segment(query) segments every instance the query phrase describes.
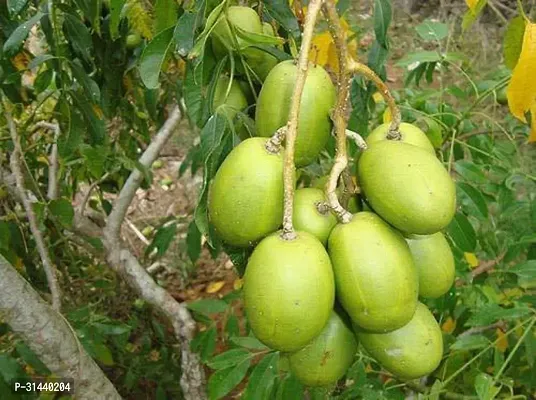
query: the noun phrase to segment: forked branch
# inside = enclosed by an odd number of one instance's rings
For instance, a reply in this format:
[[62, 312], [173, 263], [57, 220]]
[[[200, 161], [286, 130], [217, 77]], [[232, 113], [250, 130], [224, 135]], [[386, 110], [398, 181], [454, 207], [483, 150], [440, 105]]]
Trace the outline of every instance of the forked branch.
[[41, 259], [52, 298], [52, 307], [58, 312], [61, 308], [61, 297], [60, 288], [58, 284], [56, 269], [52, 262], [41, 231], [39, 228], [32, 204], [28, 197], [24, 183], [24, 177], [21, 166], [22, 151], [18, 132], [11, 114], [8, 108], [4, 106], [4, 112], [9, 129], [14, 148], [10, 158], [10, 166], [15, 179], [16, 190], [24, 208], [27, 216], [31, 232], [34, 238], [37, 250]]

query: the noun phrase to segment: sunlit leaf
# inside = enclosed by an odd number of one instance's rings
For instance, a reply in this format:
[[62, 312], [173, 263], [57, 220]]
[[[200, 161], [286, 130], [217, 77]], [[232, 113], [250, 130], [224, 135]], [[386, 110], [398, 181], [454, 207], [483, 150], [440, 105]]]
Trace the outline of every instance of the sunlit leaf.
[[481, 335], [470, 335], [457, 338], [456, 342], [451, 346], [451, 350], [466, 350], [464, 351], [472, 350], [481, 349], [489, 345], [489, 340], [485, 336]]
[[141, 79], [147, 88], [151, 89], [155, 89], [159, 87], [159, 76], [164, 62], [173, 42], [174, 26], [163, 31], [154, 37], [154, 38], [145, 48], [142, 54], [139, 67]]
[[388, 49], [388, 43], [387, 34], [388, 28], [391, 22], [392, 15], [391, 0], [374, 0], [374, 30], [376, 39], [384, 48]]
[[420, 24], [415, 27], [415, 29], [420, 37], [424, 40], [429, 41], [440, 41], [448, 36], [448, 25], [443, 23], [438, 22], [427, 19]]
[[475, 387], [479, 400], [491, 400], [495, 398], [500, 391], [500, 387], [494, 386], [494, 378], [484, 373], [481, 373], [476, 376], [475, 381]]
[[536, 70], [536, 23], [527, 23], [525, 29], [522, 47], [518, 62], [513, 72], [512, 77], [507, 89], [507, 95], [509, 107], [512, 114], [521, 121], [527, 123], [525, 113], [533, 107], [536, 100], [536, 79], [534, 79], [534, 73]]
[[454, 242], [459, 249], [466, 252], [473, 252], [476, 247], [476, 234], [473, 227], [465, 215], [459, 212], [455, 216], [452, 221], [447, 228], [447, 232]]
[[210, 377], [208, 383], [208, 388], [209, 398], [214, 400], [222, 398], [227, 394], [237, 385], [243, 380], [251, 363], [251, 359], [247, 358], [238, 365], [224, 369], [219, 370]]
[[190, 310], [206, 315], [217, 314], [226, 311], [228, 307], [227, 303], [222, 300], [214, 299], [201, 299], [188, 303], [187, 306]]
[[155, 26], [154, 29], [154, 33], [157, 34], [175, 25], [177, 21], [177, 4], [176, 0], [156, 0], [154, 7], [155, 20], [154, 21]]
[[476, 268], [479, 265], [479, 261], [477, 257], [474, 253], [466, 252], [464, 252], [464, 257], [466, 261], [472, 268]]
[[45, 14], [39, 12], [28, 20], [17, 27], [6, 40], [3, 46], [3, 52], [10, 56], [15, 55], [20, 48], [27, 37], [30, 31], [33, 27]]
[[270, 353], [265, 356], [253, 369], [248, 382], [246, 389], [241, 399], [247, 400], [268, 399], [272, 390], [278, 371], [278, 360], [279, 356], [278, 353]]

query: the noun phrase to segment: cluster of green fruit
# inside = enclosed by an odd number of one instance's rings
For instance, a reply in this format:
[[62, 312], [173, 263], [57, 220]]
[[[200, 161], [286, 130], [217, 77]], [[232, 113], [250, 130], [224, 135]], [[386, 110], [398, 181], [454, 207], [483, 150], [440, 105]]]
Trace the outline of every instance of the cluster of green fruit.
[[[291, 99], [298, 69], [293, 61], [283, 61], [272, 68], [266, 77], [257, 101], [255, 119], [257, 137], [247, 138], [232, 150], [220, 167], [211, 184], [208, 207], [210, 221], [221, 238], [230, 245], [240, 247], [255, 246], [247, 265], [244, 277], [244, 306], [250, 325], [257, 338], [271, 348], [287, 354], [291, 370], [306, 385], [314, 386], [331, 384], [342, 377], [351, 364], [359, 344], [386, 369], [403, 379], [412, 379], [431, 373], [439, 364], [443, 353], [442, 333], [432, 314], [417, 297], [439, 297], [448, 291], [454, 280], [454, 260], [448, 243], [440, 231], [449, 224], [455, 212], [455, 186], [425, 134], [413, 125], [401, 123], [399, 140], [388, 140], [388, 124], [379, 127], [367, 137], [368, 147], [357, 160], [357, 177], [361, 190], [361, 198], [352, 199], [355, 213], [349, 223], [339, 224], [327, 207], [324, 192], [319, 187], [300, 188], [295, 193], [293, 219], [297, 237], [291, 240], [285, 239], [278, 233], [283, 215], [283, 192], [284, 147], [277, 151], [267, 147], [268, 137], [287, 123]], [[303, 167], [313, 162], [325, 146], [332, 128], [330, 114], [335, 102], [336, 91], [328, 74], [319, 66], [310, 65], [301, 101], [295, 152], [296, 166]]]

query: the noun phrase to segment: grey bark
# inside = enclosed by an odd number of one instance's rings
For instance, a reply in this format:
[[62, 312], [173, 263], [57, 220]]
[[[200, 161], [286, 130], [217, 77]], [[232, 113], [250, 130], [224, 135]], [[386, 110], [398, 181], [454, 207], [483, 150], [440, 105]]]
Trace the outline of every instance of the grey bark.
[[28, 345], [51, 371], [61, 377], [74, 379], [75, 398], [80, 400], [109, 399], [122, 399], [115, 388], [94, 361], [86, 352], [78, 341], [72, 328], [64, 318], [47, 304], [24, 278], [0, 255], [0, 319], [6, 322]]

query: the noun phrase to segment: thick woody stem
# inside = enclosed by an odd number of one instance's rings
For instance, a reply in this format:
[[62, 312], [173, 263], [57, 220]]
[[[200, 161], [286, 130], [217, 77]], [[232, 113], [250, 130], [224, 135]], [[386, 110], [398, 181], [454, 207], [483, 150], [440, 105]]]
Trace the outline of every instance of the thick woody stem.
[[400, 140], [401, 136], [399, 131], [399, 127], [401, 120], [401, 116], [399, 108], [397, 106], [394, 98], [390, 92], [387, 86], [375, 72], [367, 66], [354, 60], [350, 60], [349, 68], [353, 74], [358, 73], [363, 75], [374, 83], [377, 87], [379, 92], [385, 100], [390, 110], [392, 116], [392, 120], [389, 128], [389, 132], [386, 139], [393, 140]]
[[287, 240], [293, 240], [296, 236], [293, 226], [292, 216], [293, 212], [295, 166], [294, 161], [294, 153], [301, 99], [309, 65], [308, 59], [317, 16], [320, 10], [322, 2], [321, 0], [310, 0], [305, 21], [299, 57], [296, 80], [292, 97], [286, 132], [286, 142], [284, 172], [284, 205], [283, 228], [282, 237]]
[[21, 164], [22, 151], [19, 136], [13, 119], [10, 112], [6, 107], [4, 112], [9, 128], [14, 147], [13, 151], [10, 158], [10, 164], [15, 180], [17, 192], [25, 210], [33, 237], [35, 241], [36, 247], [40, 256], [47, 279], [52, 298], [52, 306], [55, 310], [59, 311], [61, 307], [61, 296], [56, 274], [56, 270], [52, 262], [46, 245], [38, 225], [36, 216], [34, 212], [32, 204], [26, 193], [26, 189], [24, 185], [24, 179]]
[[[325, 189], [328, 202], [332, 210], [336, 215], [341, 223], [348, 223], [352, 218], [352, 214], [345, 209], [340, 203], [337, 197], [336, 190], [339, 178], [343, 172], [347, 168], [348, 162], [346, 140], [347, 112], [349, 89], [348, 53], [344, 31], [341, 25], [334, 1], [326, 1], [323, 6], [323, 10], [324, 14], [328, 20], [330, 31], [335, 43], [338, 57], [339, 69], [337, 80], [337, 85], [338, 93], [336, 105], [332, 115], [332, 119], [334, 124], [337, 144], [337, 152], [333, 166]], [[346, 179], [345, 190], [348, 191], [347, 185], [351, 183]]]

